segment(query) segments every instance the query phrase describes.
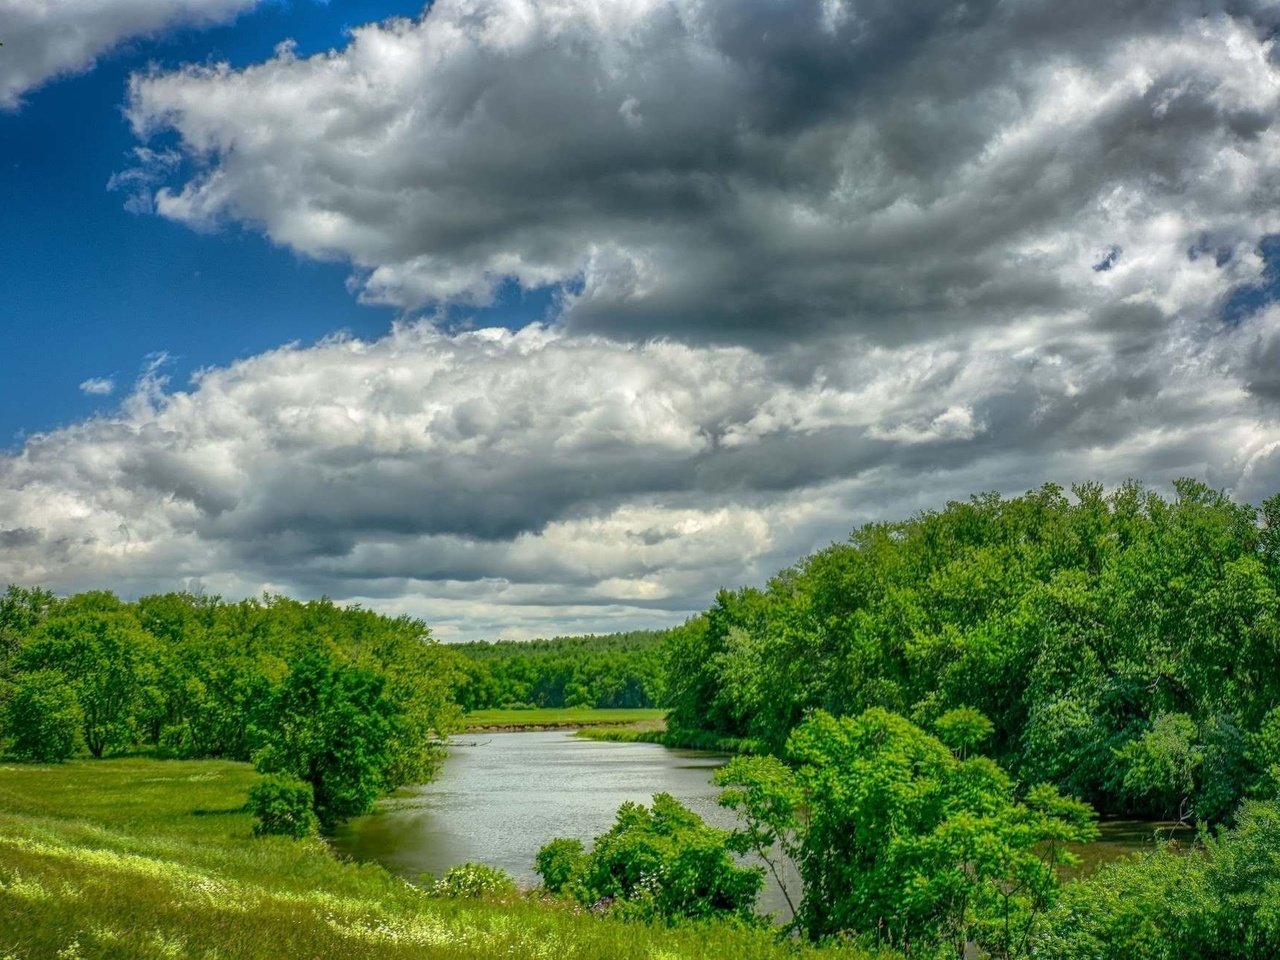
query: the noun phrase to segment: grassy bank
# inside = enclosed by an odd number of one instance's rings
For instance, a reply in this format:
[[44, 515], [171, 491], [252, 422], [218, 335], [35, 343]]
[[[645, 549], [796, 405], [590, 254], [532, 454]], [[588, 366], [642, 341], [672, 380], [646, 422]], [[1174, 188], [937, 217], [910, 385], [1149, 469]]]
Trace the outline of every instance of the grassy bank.
[[654, 743], [671, 748], [680, 748], [730, 754], [757, 754], [766, 752], [763, 745], [755, 740], [727, 737], [701, 731], [671, 731], [661, 727], [650, 728], [593, 726], [578, 729], [577, 736], [587, 739], [615, 742], [631, 742]]
[[251, 838], [251, 818], [240, 810], [256, 774], [246, 764], [123, 759], [73, 762], [58, 767], [0, 767], [0, 956], [8, 960], [69, 960], [197, 957], [224, 960], [455, 958], [529, 957], [658, 960], [665, 958], [717, 958], [860, 957], [857, 953], [808, 950], [781, 944], [769, 932], [724, 926], [665, 929], [598, 918], [532, 897], [496, 902], [433, 899], [376, 866], [338, 862], [324, 842]]
[[589, 726], [631, 727], [635, 729], [662, 729], [665, 711], [661, 709], [596, 709], [588, 707], [568, 707], [562, 708], [512, 709], [477, 710], [465, 715], [467, 730], [512, 730], [567, 729]]

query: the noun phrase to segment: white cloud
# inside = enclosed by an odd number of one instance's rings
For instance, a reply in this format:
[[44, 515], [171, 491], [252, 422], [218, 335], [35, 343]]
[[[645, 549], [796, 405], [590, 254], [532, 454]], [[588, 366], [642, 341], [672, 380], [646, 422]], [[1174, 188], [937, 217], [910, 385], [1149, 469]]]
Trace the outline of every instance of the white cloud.
[[79, 388], [84, 394], [92, 396], [109, 396], [115, 391], [115, 382], [113, 378], [90, 378], [80, 383]]
[[995, 488], [1014, 493], [1048, 480], [1147, 478], [1161, 483], [1191, 473], [1252, 495], [1272, 483], [1280, 429], [1251, 396], [1238, 369], [1280, 325], [1278, 310], [1193, 353], [1175, 336], [1136, 365], [1063, 344], [1034, 353], [1020, 352], [999, 337], [959, 338], [891, 350], [849, 340], [825, 345], [809, 376], [795, 377], [789, 360], [744, 348], [655, 343], [632, 345], [540, 327], [445, 334], [425, 324], [402, 325], [381, 340], [332, 339], [308, 348], [287, 347], [200, 374], [190, 390], [167, 392], [150, 372], [115, 414], [29, 439], [20, 453], [0, 457], [0, 516], [20, 521], [1, 533], [0, 581], [44, 583], [66, 591], [108, 585], [129, 593], [178, 588], [195, 577], [207, 591], [239, 596], [274, 588], [305, 596], [322, 594], [425, 616], [450, 636], [539, 633], [671, 622], [704, 605], [720, 585], [756, 581], [867, 519], [904, 515], [967, 492]]
[[[420, 18], [359, 27], [344, 50], [302, 59], [286, 44], [267, 62], [241, 70], [209, 65], [133, 77], [128, 115], [147, 144], [117, 180], [133, 207], [197, 226], [240, 220], [307, 256], [350, 260], [361, 296], [406, 307], [487, 301], [501, 282], [556, 287], [560, 313], [551, 327], [449, 334], [407, 321], [385, 337], [278, 350], [203, 373], [190, 389], [170, 393], [154, 369], [114, 414], [32, 439], [0, 461], [0, 577], [73, 589], [107, 584], [132, 593], [200, 580], [208, 591], [320, 593], [423, 615], [453, 635], [546, 633], [668, 622], [706, 604], [717, 586], [754, 581], [866, 519], [901, 516], [977, 490], [1021, 491], [1045, 481], [1202, 478], [1254, 500], [1280, 486], [1280, 307], [1266, 305], [1280, 257], [1267, 237], [1280, 232], [1280, 76], [1275, 5], [1258, 2], [997, 2], [601, 0], [439, 0]], [[1247, 289], [1258, 303], [1223, 320]]]
[[255, 5], [259, 0], [0, 0], [0, 109], [18, 108], [23, 94], [56, 77], [90, 70], [97, 58], [128, 39], [150, 35], [179, 24], [205, 24], [227, 20]]
[[[855, 331], [888, 343], [1001, 324], [1095, 325], [1116, 342], [1140, 340], [1188, 310], [1209, 311], [1226, 288], [1257, 275], [1248, 252], [1261, 236], [1280, 229], [1273, 196], [1280, 169], [1280, 82], [1272, 36], [1280, 16], [1270, 2], [1178, 3], [1055, 2], [991, 3], [796, 0], [708, 4], [695, 0], [438, 0], [420, 18], [361, 26], [345, 49], [302, 59], [286, 44], [272, 60], [241, 70], [209, 65], [132, 78], [129, 114], [140, 136], [177, 134], [180, 149], [198, 161], [195, 175], [152, 191], [158, 213], [195, 226], [240, 219], [307, 256], [350, 260], [363, 298], [408, 307], [446, 302], [485, 303], [502, 282], [563, 288], [563, 321], [572, 328], [631, 338], [659, 334], [722, 342], [756, 342]], [[1238, 254], [1222, 267], [1189, 267], [1186, 251], [1202, 241]], [[1112, 248], [1118, 253], [1109, 272], [1092, 270]]]

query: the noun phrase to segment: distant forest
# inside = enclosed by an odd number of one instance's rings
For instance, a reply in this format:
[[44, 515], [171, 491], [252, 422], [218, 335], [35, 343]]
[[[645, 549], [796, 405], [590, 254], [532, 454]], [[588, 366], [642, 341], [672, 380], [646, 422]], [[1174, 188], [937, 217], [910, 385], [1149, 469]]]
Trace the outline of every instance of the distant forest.
[[664, 677], [661, 643], [665, 632], [639, 631], [601, 636], [560, 637], [526, 642], [505, 641], [458, 644], [448, 648], [464, 655], [463, 679], [457, 691], [458, 702], [467, 710], [521, 707], [554, 707], [637, 708], [662, 706]]

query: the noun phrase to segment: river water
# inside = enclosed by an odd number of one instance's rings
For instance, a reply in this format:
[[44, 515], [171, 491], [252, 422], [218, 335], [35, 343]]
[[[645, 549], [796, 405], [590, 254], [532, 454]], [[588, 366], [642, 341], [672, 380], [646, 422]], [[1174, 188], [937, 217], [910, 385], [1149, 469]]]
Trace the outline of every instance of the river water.
[[[528, 886], [538, 882], [532, 866], [538, 849], [553, 837], [576, 837], [588, 843], [611, 827], [618, 807], [627, 800], [650, 804], [654, 793], [667, 792], [717, 826], [733, 827], [735, 816], [715, 803], [718, 790], [710, 781], [715, 769], [727, 760], [723, 755], [666, 748], [655, 744], [602, 742], [576, 738], [571, 731], [472, 734], [452, 747], [439, 777], [430, 784], [406, 788], [380, 803], [377, 813], [348, 822], [333, 839], [337, 850], [356, 859], [377, 862], [407, 879], [416, 880], [424, 873], [440, 876], [449, 868], [469, 860], [500, 867]], [[772, 882], [760, 897], [762, 910], [788, 915], [780, 890]]]
[[[715, 769], [727, 761], [724, 755], [666, 748], [655, 744], [603, 742], [579, 739], [570, 731], [475, 734], [453, 746], [438, 778], [430, 784], [406, 788], [380, 803], [377, 813], [348, 822], [333, 839], [338, 851], [358, 860], [378, 862], [393, 872], [415, 882], [424, 874], [438, 876], [469, 859], [502, 868], [530, 887], [539, 881], [532, 867], [537, 850], [553, 837], [576, 837], [588, 843], [611, 826], [618, 808], [625, 800], [649, 804], [654, 793], [668, 792], [716, 826], [734, 827], [735, 815], [716, 804], [717, 788], [710, 782]], [[1133, 821], [1103, 822], [1100, 842], [1076, 848], [1084, 862], [1069, 875], [1089, 872], [1105, 861], [1127, 853], [1153, 848], [1153, 834], [1159, 827], [1166, 838], [1171, 825]], [[790, 915], [779, 887], [770, 877], [762, 894], [758, 908], [786, 920]], [[792, 869], [786, 881], [794, 893], [800, 887]]]

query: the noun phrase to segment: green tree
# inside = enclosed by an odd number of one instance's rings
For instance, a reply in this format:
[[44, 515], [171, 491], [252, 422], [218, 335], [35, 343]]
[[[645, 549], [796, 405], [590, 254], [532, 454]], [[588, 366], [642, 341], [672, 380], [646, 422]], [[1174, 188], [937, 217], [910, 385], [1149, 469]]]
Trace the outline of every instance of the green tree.
[[83, 717], [79, 702], [63, 675], [55, 670], [39, 670], [19, 676], [4, 710], [4, 730], [9, 740], [9, 750], [16, 759], [43, 763], [63, 761], [74, 755], [82, 745]]
[[90, 593], [62, 601], [30, 637], [18, 658], [18, 666], [25, 671], [49, 669], [62, 672], [80, 705], [83, 722], [83, 741], [93, 757], [134, 744], [137, 732], [135, 717], [142, 673], [155, 655], [154, 641], [139, 625], [132, 611], [109, 593]]
[[257, 735], [262, 745], [254, 755], [256, 768], [265, 773], [283, 773], [308, 783], [314, 792], [315, 811], [323, 827], [330, 828], [341, 820], [368, 812], [376, 799], [394, 785], [391, 774], [396, 759], [391, 749], [396, 706], [383, 695], [384, 679], [366, 671], [334, 663], [318, 653], [309, 653], [299, 660], [276, 689], [260, 719]]
[[1096, 832], [1089, 807], [1040, 786], [1019, 802], [1011, 780], [987, 757], [960, 758], [945, 745], [898, 715], [874, 707], [858, 717], [839, 719], [819, 712], [796, 729], [787, 746], [796, 766], [790, 770], [772, 758], [738, 758], [719, 777], [728, 788], [724, 802], [741, 813], [746, 823], [738, 833], [746, 845], [767, 855], [774, 845], [796, 857], [805, 888], [796, 921], [814, 940], [850, 934], [912, 954], [925, 954], [942, 945], [961, 958], [971, 942], [995, 957], [1023, 955], [1057, 889], [1057, 867], [1073, 861], [1066, 844], [1091, 839]]

